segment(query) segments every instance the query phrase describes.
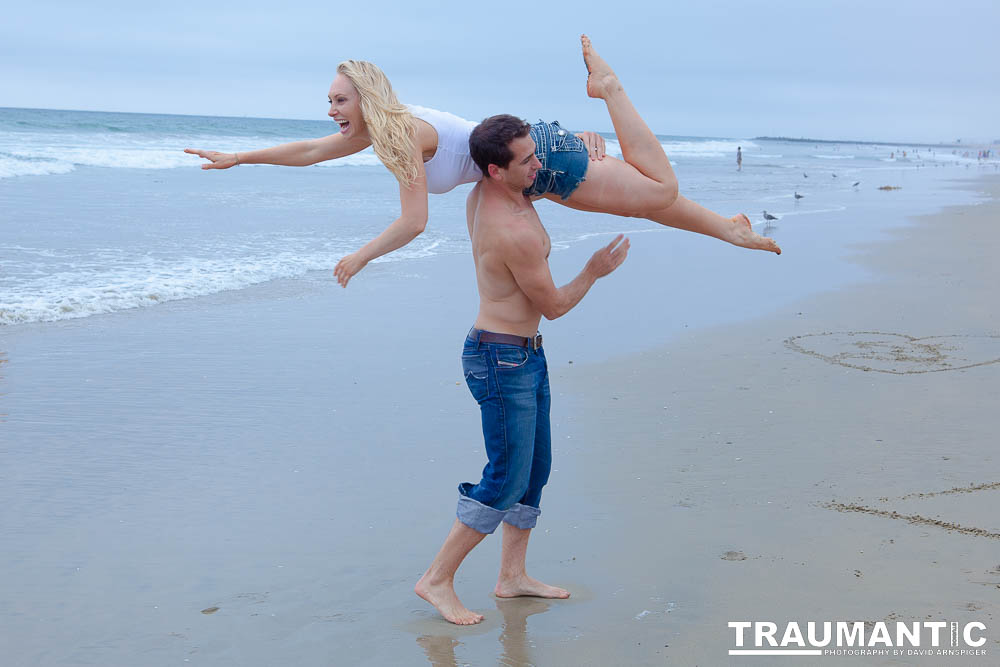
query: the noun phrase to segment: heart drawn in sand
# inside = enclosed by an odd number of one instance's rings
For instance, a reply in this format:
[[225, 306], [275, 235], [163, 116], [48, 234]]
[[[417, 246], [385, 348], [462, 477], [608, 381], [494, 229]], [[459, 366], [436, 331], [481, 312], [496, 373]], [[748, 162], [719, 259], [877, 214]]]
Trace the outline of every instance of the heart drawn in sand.
[[866, 331], [849, 332], [828, 332], [790, 337], [784, 342], [790, 349], [850, 368], [894, 374], [912, 374], [966, 369], [1000, 362], [1000, 335], [950, 335], [919, 338], [903, 334]]

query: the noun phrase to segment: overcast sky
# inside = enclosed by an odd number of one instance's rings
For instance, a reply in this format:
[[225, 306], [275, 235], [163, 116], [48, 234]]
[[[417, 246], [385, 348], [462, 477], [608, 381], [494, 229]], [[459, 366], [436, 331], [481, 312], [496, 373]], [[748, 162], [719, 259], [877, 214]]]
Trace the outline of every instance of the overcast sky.
[[656, 133], [724, 137], [780, 136], [888, 141], [1000, 140], [1000, 2], [961, 0], [903, 2], [702, 0], [507, 3], [497, 2], [330, 2], [130, 1], [60, 2], [7, 2], [0, 25], [0, 106], [190, 114], [325, 119], [327, 90], [339, 61], [349, 58], [372, 60], [385, 70], [403, 101], [446, 110], [474, 120], [500, 112], [558, 121], [575, 129], [612, 130], [603, 105], [586, 97], [577, 35], [585, 31], [619, 75], [638, 109]]

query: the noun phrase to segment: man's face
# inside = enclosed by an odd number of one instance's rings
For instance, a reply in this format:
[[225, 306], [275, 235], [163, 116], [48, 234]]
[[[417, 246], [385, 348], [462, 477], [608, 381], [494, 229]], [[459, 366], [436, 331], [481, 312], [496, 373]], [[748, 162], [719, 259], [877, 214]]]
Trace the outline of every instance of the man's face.
[[504, 183], [513, 190], [521, 191], [531, 186], [534, 181], [536, 173], [541, 167], [541, 163], [535, 155], [535, 143], [529, 135], [513, 139], [509, 146], [514, 156], [506, 169], [498, 169]]

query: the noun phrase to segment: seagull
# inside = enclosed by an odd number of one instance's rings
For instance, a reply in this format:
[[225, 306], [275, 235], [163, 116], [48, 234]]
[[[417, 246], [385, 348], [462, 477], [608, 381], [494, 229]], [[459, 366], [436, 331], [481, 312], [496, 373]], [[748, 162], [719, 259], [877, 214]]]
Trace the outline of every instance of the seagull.
[[837, 178], [837, 176], [835, 173], [833, 174], [832, 175], [833, 178]]
[[860, 183], [860, 181], [855, 181], [852, 185], [852, 187], [857, 187]]
[[808, 178], [808, 174], [804, 173], [803, 174], [804, 178]]
[[802, 198], [805, 196], [798, 194], [800, 193], [795, 192], [794, 194], [794, 198], [797, 200]]
[[779, 219], [777, 217], [770, 214], [765, 210], [763, 212], [763, 216], [766, 221], [770, 221]]

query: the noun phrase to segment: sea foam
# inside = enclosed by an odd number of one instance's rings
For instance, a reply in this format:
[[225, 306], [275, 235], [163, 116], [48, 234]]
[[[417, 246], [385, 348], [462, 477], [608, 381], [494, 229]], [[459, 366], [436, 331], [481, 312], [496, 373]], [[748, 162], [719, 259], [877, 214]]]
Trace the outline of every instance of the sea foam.
[[[275, 280], [301, 277], [312, 271], [332, 271], [340, 257], [362, 245], [362, 239], [344, 238], [326, 241], [249, 243], [229, 245], [225, 253], [217, 245], [192, 248], [182, 256], [131, 253], [116, 249], [79, 256], [71, 253], [16, 246], [0, 247], [15, 260], [5, 276], [0, 277], [0, 325], [66, 320], [154, 305], [161, 303], [245, 288]], [[464, 243], [429, 231], [405, 248], [378, 259], [373, 263], [396, 262], [464, 251]]]

